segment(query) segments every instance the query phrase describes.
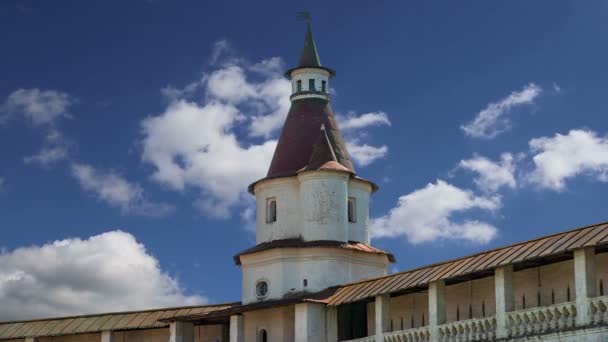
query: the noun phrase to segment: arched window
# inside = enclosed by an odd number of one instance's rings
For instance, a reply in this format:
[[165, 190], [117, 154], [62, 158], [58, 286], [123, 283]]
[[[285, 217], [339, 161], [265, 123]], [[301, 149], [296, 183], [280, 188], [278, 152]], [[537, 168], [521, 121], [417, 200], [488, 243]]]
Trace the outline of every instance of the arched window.
[[297, 92], [301, 92], [302, 90], [302, 82], [301, 80], [297, 80], [296, 83]]
[[267, 331], [264, 329], [260, 329], [258, 337], [258, 342], [268, 342]]
[[353, 197], [349, 197], [348, 200], [348, 205], [347, 209], [348, 213], [347, 212], [348, 218], [348, 222], [352, 222], [352, 223], [356, 222], [356, 199]]
[[275, 198], [271, 198], [267, 200], [267, 215], [266, 219], [267, 223], [277, 222], [277, 205], [276, 200]]
[[308, 90], [312, 92], [312, 91], [316, 91], [315, 83], [315, 79], [309, 79], [309, 88]]

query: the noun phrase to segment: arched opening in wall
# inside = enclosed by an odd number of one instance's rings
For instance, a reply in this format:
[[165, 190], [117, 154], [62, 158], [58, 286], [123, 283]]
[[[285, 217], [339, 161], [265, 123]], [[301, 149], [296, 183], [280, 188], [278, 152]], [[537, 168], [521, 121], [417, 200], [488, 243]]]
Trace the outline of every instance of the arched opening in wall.
[[268, 223], [276, 222], [277, 220], [277, 203], [275, 198], [270, 198], [268, 199], [267, 200], [266, 221]]
[[268, 342], [268, 340], [267, 331], [264, 329], [260, 329], [258, 336], [258, 342]]

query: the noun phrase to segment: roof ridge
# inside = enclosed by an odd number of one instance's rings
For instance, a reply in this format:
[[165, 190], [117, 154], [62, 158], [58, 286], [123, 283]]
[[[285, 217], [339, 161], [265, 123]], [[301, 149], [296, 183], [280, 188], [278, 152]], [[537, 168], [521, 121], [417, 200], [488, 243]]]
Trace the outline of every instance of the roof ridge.
[[334, 286], [329, 288], [341, 288], [364, 283], [392, 277], [399, 275], [413, 272], [428, 268], [434, 267], [474, 257], [503, 249], [510, 248], [520, 245], [538, 241], [540, 240], [557, 236], [594, 227], [597, 227], [601, 225], [608, 224], [608, 221], [605, 221], [584, 226], [564, 231], [527, 240], [491, 249], [476, 253], [439, 262], [417, 267], [410, 269], [379, 277], [371, 278], [366, 279], [350, 283]]
[[0, 325], [8, 324], [23, 323], [35, 322], [48, 321], [81, 318], [93, 317], [97, 316], [118, 315], [141, 313], [160, 311], [178, 310], [199, 308], [212, 307], [223, 306], [237, 304], [241, 304], [241, 302], [226, 302], [228, 303], [223, 303], [200, 305], [194, 305], [160, 308], [140, 310], [119, 311], [113, 312], [106, 312], [90, 314], [74, 315], [64, 316], [60, 316], [45, 318], [40, 318], [24, 320], [0, 321]]

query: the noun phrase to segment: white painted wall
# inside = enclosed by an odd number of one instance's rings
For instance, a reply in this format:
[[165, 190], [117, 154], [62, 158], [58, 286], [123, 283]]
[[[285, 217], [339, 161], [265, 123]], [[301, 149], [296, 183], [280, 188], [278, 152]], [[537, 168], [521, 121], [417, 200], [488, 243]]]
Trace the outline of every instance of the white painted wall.
[[[243, 275], [242, 288], [242, 300], [245, 304], [258, 301], [255, 292], [255, 285], [258, 280], [263, 279], [267, 281], [269, 286], [269, 293], [265, 299], [278, 299], [291, 292], [307, 291], [312, 292], [322, 290], [331, 286], [352, 282], [363, 279], [387, 275], [388, 261], [386, 256], [334, 248], [283, 248], [269, 250], [240, 257]], [[305, 278], [308, 283], [307, 287], [302, 286]]]
[[308, 241], [323, 240], [348, 241], [348, 224], [347, 213], [348, 189], [348, 182], [349, 174], [342, 172], [315, 172], [304, 172], [299, 174], [298, 178], [300, 182], [300, 195], [301, 213], [302, 219], [300, 223], [300, 232], [303, 238]]
[[[328, 99], [329, 89], [329, 82], [330, 74], [327, 70], [318, 68], [299, 68], [292, 71], [290, 75], [292, 86], [292, 100], [315, 97], [319, 98]], [[309, 93], [297, 95], [297, 81], [301, 81], [302, 86], [301, 88], [301, 92], [308, 92], [312, 91], [321, 92], [322, 88], [322, 82], [326, 81], [326, 90], [325, 94], [319, 93], [313, 94]], [[309, 89], [309, 79], [314, 79], [316, 89]]]
[[370, 206], [370, 199], [372, 191], [371, 185], [365, 181], [355, 179], [351, 179], [348, 183], [348, 197], [354, 197], [356, 202], [356, 223], [348, 222], [348, 239], [352, 241], [356, 241], [370, 244], [369, 214]]
[[[301, 172], [298, 176], [265, 180], [257, 183], [254, 190], [256, 198], [256, 244], [274, 240], [300, 237], [307, 241], [321, 240], [354, 241], [370, 243], [369, 220], [369, 207], [372, 188], [370, 183], [362, 180], [352, 179], [347, 173], [326, 171]], [[276, 198], [277, 204], [277, 222], [266, 223], [266, 204], [269, 198]], [[347, 214], [348, 197], [356, 198], [356, 222], [349, 224]]]
[[326, 331], [326, 307], [324, 304], [314, 303], [301, 303], [295, 305], [295, 342], [306, 342], [311, 341], [320, 342], [324, 342], [327, 336]]
[[[258, 244], [269, 241], [282, 239], [297, 238], [300, 234], [299, 230], [301, 226], [299, 189], [300, 185], [297, 177], [284, 177], [261, 182], [255, 186], [256, 202], [256, 243]], [[277, 202], [277, 222], [266, 223], [266, 203], [269, 198], [276, 198]]]
[[263, 310], [253, 311], [244, 313], [244, 342], [257, 342], [257, 336], [260, 329], [266, 329], [269, 342], [293, 342], [295, 333], [295, 313], [294, 306], [281, 307]]

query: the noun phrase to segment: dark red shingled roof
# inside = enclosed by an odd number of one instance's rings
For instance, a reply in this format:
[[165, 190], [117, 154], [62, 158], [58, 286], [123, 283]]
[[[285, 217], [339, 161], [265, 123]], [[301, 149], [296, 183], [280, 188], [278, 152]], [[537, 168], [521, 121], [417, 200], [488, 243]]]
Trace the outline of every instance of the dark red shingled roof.
[[[275, 151], [267, 176], [268, 178], [295, 175], [298, 171], [306, 169], [310, 161], [317, 162], [321, 159], [326, 158], [333, 152], [332, 158], [324, 161], [320, 166], [326, 162], [333, 160], [354, 174], [355, 170], [351, 161], [345, 144], [337, 126], [335, 117], [328, 101], [320, 98], [310, 98], [293, 101], [291, 106]], [[326, 134], [328, 143], [332, 146], [319, 146], [317, 158], [313, 158], [313, 151], [319, 140], [324, 145], [322, 134]], [[324, 125], [324, 133], [319, 129]], [[331, 152], [326, 148], [331, 147]]]
[[245, 255], [276, 248], [312, 248], [314, 247], [348, 249], [360, 252], [384, 255], [388, 257], [390, 262], [394, 263], [396, 260], [393, 254], [361, 242], [351, 241], [345, 242], [341, 241], [327, 240], [305, 241], [300, 238], [292, 238], [290, 239], [283, 239], [266, 242], [259, 244], [240, 253], [234, 256], [234, 260], [237, 265], [241, 265], [240, 257]]

